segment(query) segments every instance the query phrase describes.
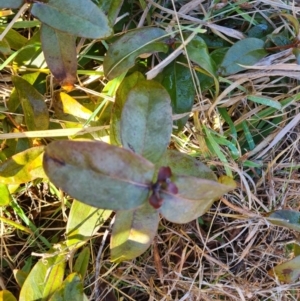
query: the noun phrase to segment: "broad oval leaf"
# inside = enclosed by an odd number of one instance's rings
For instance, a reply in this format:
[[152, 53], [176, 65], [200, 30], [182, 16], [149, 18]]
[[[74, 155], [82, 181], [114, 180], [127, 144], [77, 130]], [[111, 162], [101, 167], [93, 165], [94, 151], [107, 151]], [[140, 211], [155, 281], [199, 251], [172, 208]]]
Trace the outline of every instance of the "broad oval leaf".
[[115, 101], [112, 108], [111, 118], [110, 125], [110, 140], [112, 144], [121, 145], [120, 130], [121, 132], [120, 126], [121, 116], [123, 108], [127, 98], [129, 92], [137, 83], [138, 82], [145, 79], [145, 77], [139, 72], [134, 72], [134, 73], [125, 78], [120, 85], [116, 92]]
[[90, 0], [50, 0], [46, 3], [38, 2], [34, 3], [31, 10], [32, 14], [42, 22], [58, 30], [77, 36], [94, 39], [106, 38], [113, 34], [113, 31], [104, 13]]
[[83, 299], [83, 283], [80, 277], [77, 273], [72, 273], [65, 279], [57, 291], [53, 294], [49, 300], [50, 301], [71, 301], [69, 300], [76, 301], [82, 301]]
[[18, 153], [0, 164], [0, 183], [9, 184], [20, 184], [28, 182], [33, 180], [37, 178], [45, 178], [45, 173], [44, 175], [42, 164], [42, 160], [44, 148], [42, 145], [38, 147], [34, 147], [19, 153]]
[[17, 300], [11, 292], [7, 290], [3, 290], [1, 291], [0, 292], [0, 301], [17, 301]]
[[47, 300], [61, 285], [63, 280], [65, 267], [65, 260], [64, 255], [55, 255], [49, 254], [49, 257], [46, 259], [42, 258], [37, 262], [30, 272], [23, 285], [20, 294], [19, 301], [26, 301]]
[[170, 103], [170, 98], [166, 90], [158, 82], [144, 80], [138, 82], [129, 92], [123, 108], [121, 120], [121, 139], [123, 147], [131, 150], [136, 153], [141, 155], [155, 164], [159, 160], [169, 144], [172, 130], [172, 113]]
[[32, 85], [22, 78], [18, 76], [13, 76], [12, 79], [14, 85], [17, 92], [24, 112], [25, 120], [27, 128], [31, 131], [38, 130], [44, 130], [48, 129], [49, 123], [49, 114], [48, 109], [45, 103], [44, 98]]
[[68, 85], [72, 85], [76, 82], [77, 68], [76, 38], [75, 36], [59, 31], [45, 24], [42, 24], [41, 29], [41, 37], [42, 47], [45, 57], [48, 66], [54, 76], [59, 82], [61, 86]]
[[23, 0], [0, 0], [0, 8], [8, 8], [15, 9], [20, 7], [25, 1]]
[[43, 164], [46, 173], [51, 181], [73, 197], [87, 204], [98, 208], [116, 210], [126, 210], [138, 207], [144, 203], [149, 193], [149, 186], [152, 181], [154, 170], [154, 166], [147, 160], [127, 150], [101, 142], [79, 141], [56, 141], [49, 144], [46, 148]]
[[275, 225], [280, 226], [298, 231], [300, 231], [300, 212], [295, 211], [291, 210], [278, 210], [270, 213], [267, 218], [268, 221]]
[[297, 281], [299, 279], [300, 275], [300, 256], [298, 256], [288, 261], [276, 266], [272, 269], [268, 271], [269, 275], [273, 276], [277, 275], [276, 276], [279, 280], [280, 281], [286, 283], [293, 283]]
[[164, 154], [159, 162], [159, 166], [168, 166], [172, 169], [172, 174], [177, 175], [191, 176], [208, 180], [217, 181], [217, 178], [212, 170], [204, 164], [195, 158], [175, 150], [168, 149]]
[[84, 244], [89, 239], [94, 235], [103, 224], [111, 215], [111, 211], [107, 210], [99, 209], [80, 202], [76, 200], [74, 200], [71, 207], [66, 228], [67, 235], [67, 239], [66, 244], [69, 248], [78, 248]]
[[[181, 57], [179, 60], [171, 62], [158, 76], [158, 80], [161, 79], [161, 83], [165, 88], [168, 92], [170, 96], [173, 114], [178, 114], [187, 113], [191, 112], [194, 101], [195, 93], [195, 88], [193, 84], [192, 74], [188, 67], [181, 64], [181, 62], [187, 62]], [[177, 126], [177, 130], [180, 130], [184, 127], [189, 117], [188, 115], [178, 120], [174, 120], [174, 125]]]
[[223, 76], [228, 75], [234, 74], [243, 70], [245, 70], [245, 68], [239, 65], [253, 65], [261, 59], [267, 55], [267, 53], [264, 49], [264, 41], [260, 39], [254, 38], [246, 38], [235, 43], [227, 52], [219, 69]]
[[159, 215], [157, 211], [150, 206], [149, 203], [145, 203], [143, 206], [134, 210], [118, 211], [116, 214], [115, 222], [113, 226], [112, 235], [110, 244], [111, 254], [111, 261], [116, 262], [133, 259], [145, 252], [151, 244], [157, 231], [159, 219]]
[[200, 66], [203, 70], [207, 72], [207, 74], [213, 77], [216, 77], [216, 68], [215, 63], [211, 58], [209, 54], [207, 46], [205, 42], [201, 37], [197, 36], [195, 36], [195, 38], [186, 46], [189, 59]]
[[129, 69], [134, 66], [136, 58], [141, 54], [157, 52], [168, 52], [168, 47], [166, 43], [161, 40], [166, 35], [165, 31], [159, 28], [150, 27], [152, 28], [144, 28], [133, 30], [128, 32], [110, 46], [107, 53], [106, 57], [104, 59], [103, 66], [105, 75], [108, 79], [112, 79], [120, 75]]
[[168, 220], [175, 223], [187, 223], [197, 218], [207, 212], [215, 200], [221, 197], [225, 193], [235, 188], [234, 186], [224, 185], [214, 181], [187, 176], [174, 176], [171, 181], [178, 187], [178, 193], [174, 194], [164, 191], [160, 194], [163, 199], [163, 203], [159, 210], [162, 215]]

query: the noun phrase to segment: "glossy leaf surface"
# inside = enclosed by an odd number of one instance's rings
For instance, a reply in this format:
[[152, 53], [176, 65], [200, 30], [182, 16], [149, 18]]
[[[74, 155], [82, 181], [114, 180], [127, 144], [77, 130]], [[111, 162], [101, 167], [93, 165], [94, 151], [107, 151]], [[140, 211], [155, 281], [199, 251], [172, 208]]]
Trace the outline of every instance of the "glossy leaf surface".
[[129, 92], [138, 82], [145, 79], [145, 77], [139, 72], [134, 72], [134, 73], [125, 78], [120, 85], [116, 93], [115, 101], [113, 105], [112, 110], [110, 126], [110, 137], [111, 143], [118, 145], [121, 145], [120, 128], [121, 114]]
[[237, 42], [230, 48], [226, 54], [220, 67], [220, 71], [224, 77], [226, 75], [234, 74], [241, 71], [246, 69], [238, 64], [245, 65], [253, 65], [268, 54], [264, 49], [264, 41], [256, 38], [247, 38]]
[[111, 242], [110, 246], [111, 250], [111, 260], [114, 262], [119, 262], [135, 258], [145, 252], [151, 244], [153, 239], [156, 234], [159, 220], [159, 213], [146, 202], [143, 206], [134, 210], [120, 211], [116, 212], [116, 217], [112, 232]]
[[148, 186], [152, 180], [154, 171], [154, 167], [150, 162], [139, 156], [127, 150], [101, 142], [71, 141], [55, 141], [48, 145], [45, 152], [43, 165], [46, 173], [52, 182], [73, 197], [89, 205], [99, 208], [115, 210], [124, 210], [136, 208], [145, 202], [149, 192]]
[[217, 178], [212, 170], [195, 158], [175, 150], [168, 149], [164, 154], [161, 159], [159, 163], [160, 166], [170, 166], [172, 173], [176, 175], [180, 175], [196, 177], [208, 180], [217, 181]]
[[0, 0], [0, 8], [8, 8], [15, 9], [20, 7], [24, 2], [24, 0]]
[[176, 223], [187, 223], [197, 218], [207, 212], [215, 200], [219, 198], [227, 192], [235, 188], [234, 186], [223, 185], [217, 182], [188, 176], [175, 176], [171, 179], [178, 188], [178, 194], [172, 194], [164, 191], [160, 194], [164, 201], [159, 211], [169, 221]]
[[44, 130], [48, 129], [49, 123], [49, 114], [48, 109], [45, 103], [44, 98], [32, 85], [22, 78], [17, 76], [13, 76], [12, 79], [14, 85], [19, 97], [23, 109], [26, 125], [29, 131], [40, 130]]
[[162, 41], [162, 37], [167, 34], [165, 31], [159, 28], [142, 28], [134, 30], [128, 32], [111, 45], [108, 50], [106, 57], [104, 59], [103, 66], [105, 75], [108, 79], [112, 79], [118, 76], [129, 69], [134, 66], [136, 58], [141, 54], [157, 52], [168, 52], [168, 47], [165, 42]]
[[0, 164], [0, 183], [9, 184], [20, 184], [28, 182], [33, 180], [37, 178], [44, 178], [45, 176], [42, 165], [42, 158], [44, 149], [43, 145], [39, 147], [34, 147], [19, 153], [18, 153]]
[[61, 285], [63, 280], [65, 267], [65, 260], [64, 255], [54, 255], [47, 258], [47, 260], [41, 259], [37, 262], [30, 272], [23, 285], [20, 294], [19, 301], [26, 301], [47, 300]]
[[69, 300], [76, 301], [82, 301], [83, 299], [83, 284], [79, 275], [75, 273], [72, 273], [65, 279], [59, 289], [52, 296], [49, 300], [50, 301], [71, 301]]
[[72, 35], [59, 31], [45, 24], [42, 24], [40, 33], [41, 37], [42, 47], [45, 57], [48, 66], [54, 76], [59, 82], [62, 86], [65, 85], [73, 85], [76, 81], [77, 64], [76, 41], [76, 37]]
[[[174, 61], [167, 66], [162, 72], [159, 76], [159, 78], [162, 78], [161, 83], [169, 93], [171, 99], [172, 109], [173, 114], [179, 114], [184, 113], [191, 112], [194, 101], [195, 94], [195, 90], [191, 73], [188, 67], [179, 63], [187, 61], [182, 58], [178, 61]], [[184, 127], [189, 117], [190, 116], [185, 117], [174, 121], [174, 125], [178, 127], [177, 129], [180, 130]]]
[[300, 231], [300, 212], [295, 211], [291, 210], [278, 210], [273, 212], [266, 218], [274, 225], [280, 226], [298, 231]]
[[111, 214], [111, 210], [106, 210], [95, 208], [81, 202], [74, 200], [72, 204], [68, 220], [66, 229], [67, 235], [67, 239], [66, 243], [68, 247], [73, 248], [78, 248], [94, 235], [98, 230], [101, 225], [107, 220]]
[[172, 130], [172, 115], [170, 103], [170, 98], [166, 90], [158, 83], [154, 81], [145, 81], [140, 81], [129, 91], [126, 102], [124, 105], [121, 118], [121, 139], [123, 147], [127, 148], [149, 160], [155, 163], [159, 160], [169, 144]]
[[279, 280], [280, 281], [286, 283], [293, 283], [297, 281], [299, 279], [300, 275], [300, 256], [298, 256], [293, 259], [276, 266], [272, 269], [267, 272], [272, 276], [276, 276]]
[[58, 30], [77, 36], [94, 39], [105, 38], [109, 37], [113, 32], [106, 16], [91, 0], [79, 0], [75, 1], [71, 0], [49, 0], [47, 3], [37, 2], [33, 4], [31, 11], [32, 14], [42, 22]]

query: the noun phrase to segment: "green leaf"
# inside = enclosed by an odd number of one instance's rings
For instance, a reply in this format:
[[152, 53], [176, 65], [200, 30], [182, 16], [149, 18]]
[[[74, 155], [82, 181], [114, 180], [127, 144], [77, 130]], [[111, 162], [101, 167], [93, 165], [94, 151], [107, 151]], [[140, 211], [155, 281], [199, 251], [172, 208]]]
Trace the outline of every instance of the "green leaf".
[[85, 247], [80, 253], [75, 262], [73, 269], [74, 272], [78, 273], [81, 277], [83, 279], [84, 279], [87, 272], [89, 262], [90, 258], [90, 249], [89, 247]]
[[164, 191], [160, 194], [163, 199], [163, 203], [159, 210], [162, 215], [168, 220], [175, 223], [180, 223], [180, 224], [189, 222], [197, 218], [207, 212], [215, 200], [219, 199], [223, 194], [235, 188], [234, 186], [224, 185], [214, 181], [187, 176], [174, 176], [172, 180], [178, 189], [178, 194], [171, 194], [170, 192]]
[[8, 8], [15, 9], [20, 7], [25, 1], [23, 0], [0, 0], [0, 8]]
[[169, 166], [171, 169], [173, 174], [176, 175], [190, 176], [204, 179], [208, 180], [217, 181], [217, 178], [212, 170], [211, 170], [204, 164], [195, 158], [175, 150], [168, 149], [164, 154], [159, 162], [159, 166]]
[[11, 200], [11, 195], [6, 184], [0, 183], [0, 197], [1, 195], [0, 202], [0, 206], [6, 206], [10, 204]]
[[59, 82], [62, 85], [72, 85], [76, 82], [77, 78], [77, 64], [76, 41], [76, 37], [72, 35], [59, 31], [45, 24], [42, 24], [41, 29], [41, 37], [42, 47], [45, 57], [47, 63], [49, 68], [54, 76]]
[[110, 248], [111, 250], [111, 261], [116, 262], [133, 259], [145, 252], [151, 244], [158, 228], [159, 216], [158, 212], [147, 202], [141, 207], [134, 210], [120, 211], [117, 212], [115, 222], [113, 226]]
[[281, 110], [282, 108], [281, 103], [271, 98], [272, 97], [261, 96], [249, 95], [248, 94], [247, 99], [257, 103], [260, 104], [267, 106], [272, 107], [276, 109]]
[[145, 77], [139, 72], [134, 72], [129, 76], [124, 79], [116, 92], [115, 102], [114, 103], [112, 109], [110, 125], [110, 140], [112, 144], [121, 145], [120, 130], [120, 126], [121, 116], [125, 102], [126, 102], [129, 91], [140, 81], [145, 79]]
[[45, 176], [42, 166], [42, 154], [44, 149], [43, 145], [38, 147], [34, 147], [19, 153], [13, 156], [7, 160], [0, 164], [0, 183], [7, 184], [20, 184], [28, 182], [33, 180], [37, 178], [44, 178]]
[[268, 215], [267, 220], [276, 225], [291, 229], [298, 231], [300, 231], [300, 212], [295, 211], [291, 210], [277, 210]]
[[245, 68], [239, 65], [253, 65], [261, 59], [267, 55], [267, 53], [264, 49], [264, 41], [256, 38], [247, 38], [237, 42], [230, 48], [226, 54], [220, 67], [220, 71], [223, 76], [234, 74], [243, 70], [245, 70]]
[[[5, 38], [8, 43], [12, 49], [17, 50], [18, 50], [25, 46], [28, 41], [26, 38], [16, 31], [12, 29], [11, 28], [5, 36]], [[0, 33], [2, 33], [4, 31], [5, 27], [0, 27]], [[7, 2], [7, 0], [3, 0], [6, 2]], [[0, 1], [4, 1], [2, 0], [0, 0]]]
[[45, 103], [44, 98], [35, 88], [22, 78], [17, 76], [13, 76], [12, 80], [19, 97], [24, 113], [26, 125], [28, 130], [32, 131], [37, 130], [44, 130], [48, 129], [49, 123], [49, 114], [48, 109]]
[[80, 202], [75, 199], [72, 204], [66, 228], [67, 235], [67, 239], [66, 243], [69, 248], [78, 248], [84, 244], [89, 239], [94, 235], [103, 224], [111, 215], [111, 211], [95, 208]]
[[[186, 63], [186, 60], [181, 57], [176, 62], [174, 61], [167, 66], [158, 77], [158, 81], [161, 77], [161, 83], [169, 93], [171, 100], [172, 110], [173, 114], [178, 114], [191, 112], [194, 101], [195, 93], [195, 86], [194, 88], [191, 72], [188, 67], [181, 64], [182, 62]], [[189, 116], [173, 121], [178, 130], [182, 129], [188, 120]]]
[[83, 284], [79, 275], [75, 273], [72, 273], [65, 279], [61, 285], [61, 286], [52, 296], [49, 300], [50, 301], [71, 301], [69, 300], [76, 301], [82, 301], [83, 299]]
[[292, 283], [296, 282], [299, 278], [300, 274], [300, 256], [298, 256], [293, 259], [276, 266], [272, 269], [267, 272], [272, 276], [276, 276], [279, 280], [280, 281], [286, 283]]
[[17, 301], [17, 300], [10, 291], [6, 290], [2, 290], [1, 292], [0, 290], [0, 301]]
[[12, 53], [10, 52], [12, 52], [9, 44], [7, 40], [6, 39], [2, 39], [4, 40], [0, 41], [0, 53], [4, 54], [2, 55], [8, 55]]
[[112, 28], [111, 28], [107, 18], [103, 12], [90, 0], [79, 0], [75, 1], [71, 0], [50, 0], [47, 3], [37, 2], [33, 4], [31, 11], [32, 14], [42, 22], [58, 30], [77, 36], [94, 39], [106, 38], [113, 34]]
[[22, 287], [25, 281], [28, 276], [28, 272], [26, 272], [22, 270], [15, 269], [13, 270], [14, 276], [16, 281], [20, 288], [21, 287]]
[[170, 98], [167, 92], [158, 82], [144, 80], [138, 82], [129, 92], [123, 108], [121, 120], [121, 139], [123, 147], [131, 150], [136, 153], [141, 155], [155, 164], [159, 160], [169, 144], [172, 130], [172, 115], [170, 103]]
[[[14, 112], [16, 112], [18, 108], [20, 105], [20, 100], [17, 92], [15, 88], [14, 87], [10, 95], [10, 97], [8, 103], [8, 107], [9, 111]], [[28, 73], [22, 76], [22, 78], [28, 82], [32, 85], [33, 85], [37, 78], [40, 73], [38, 72], [34, 72], [36, 73]]]
[[32, 269], [25, 281], [22, 287], [20, 294], [19, 301], [27, 301], [46, 300], [59, 288], [60, 288], [63, 280], [65, 267], [65, 260], [64, 255], [55, 255], [49, 254], [49, 257], [46, 259], [43, 258], [38, 261]]
[[200, 70], [196, 69], [197, 70], [213, 78], [214, 80], [217, 95], [219, 92], [219, 82], [217, 76], [215, 63], [209, 54], [207, 46], [205, 42], [201, 37], [197, 36], [186, 46], [186, 47], [189, 59], [200, 67]]
[[51, 181], [73, 197], [89, 205], [99, 208], [115, 210], [124, 210], [136, 208], [145, 202], [149, 192], [149, 185], [152, 181], [154, 171], [154, 167], [150, 162], [139, 156], [127, 150], [101, 142], [77, 141], [55, 141], [48, 145], [45, 152], [43, 165], [46, 173]]
[[100, 8], [108, 18], [110, 24], [115, 24], [117, 18], [123, 3], [123, 0], [113, 0], [115, 1], [107, 0], [102, 0], [98, 6], [100, 7]]
[[105, 75], [108, 79], [112, 79], [118, 76], [129, 69], [134, 66], [136, 58], [141, 54], [157, 52], [168, 52], [168, 47], [166, 43], [162, 41], [162, 37], [166, 36], [166, 32], [159, 28], [150, 27], [152, 28], [142, 28], [134, 30], [128, 32], [111, 45], [108, 50], [107, 54], [104, 59], [103, 66]]

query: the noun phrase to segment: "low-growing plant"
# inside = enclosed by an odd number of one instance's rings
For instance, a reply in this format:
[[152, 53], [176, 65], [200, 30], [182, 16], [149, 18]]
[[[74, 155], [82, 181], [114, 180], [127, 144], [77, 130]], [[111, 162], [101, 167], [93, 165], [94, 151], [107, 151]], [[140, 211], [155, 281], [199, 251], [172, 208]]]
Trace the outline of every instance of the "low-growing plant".
[[[25, 226], [1, 216], [1, 221], [41, 241], [48, 251], [43, 251], [42, 257], [33, 267], [13, 272], [20, 289], [20, 300], [81, 300], [87, 298], [82, 289], [90, 256], [89, 249], [83, 248], [110, 217], [115, 216], [110, 239], [111, 261], [117, 263], [135, 258], [145, 252], [153, 242], [161, 217], [171, 222], [183, 224], [198, 218], [210, 209], [213, 202], [235, 187], [235, 181], [227, 176], [218, 180], [212, 171], [198, 160], [170, 147], [172, 130], [178, 134], [186, 124], [196, 96], [200, 91], [211, 95], [212, 101], [207, 113], [208, 120], [200, 124], [197, 116], [194, 121], [200, 147], [205, 146], [204, 153], [219, 157], [228, 176], [233, 174], [223, 149], [228, 148], [231, 160], [245, 167], [262, 169], [260, 161], [247, 161], [247, 151], [252, 151], [272, 131], [282, 125], [282, 109], [299, 100], [299, 93], [278, 99], [256, 94], [243, 85], [244, 81], [231, 82], [230, 77], [242, 72], [280, 47], [290, 47], [298, 60], [297, 41], [290, 41], [290, 31], [298, 37], [299, 25], [296, 18], [284, 13], [280, 15], [291, 23], [291, 29], [272, 33], [266, 23], [256, 24], [256, 18], [247, 20], [253, 25], [246, 36], [237, 30], [218, 27], [225, 35], [238, 40], [231, 45], [231, 40], [208, 35], [202, 27], [216, 29], [210, 22], [202, 21], [186, 26], [147, 26], [133, 29], [129, 26], [127, 32], [119, 37], [113, 35], [123, 23], [114, 26], [121, 8], [130, 5], [124, 1], [56, 0], [42, 1], [0, 0], [0, 8], [20, 9], [20, 14], [28, 9], [37, 20], [28, 21], [27, 26], [34, 26], [35, 30], [28, 40], [12, 28], [16, 19], [1, 29], [0, 55], [3, 62], [0, 69], [10, 67], [14, 74], [11, 78], [14, 88], [9, 98], [7, 111], [23, 115], [20, 122], [8, 117], [14, 126], [3, 122], [3, 130], [11, 140], [1, 145], [0, 184], [1, 206], [10, 205], [24, 222]], [[26, 182], [46, 183], [50, 180], [50, 188], [63, 199], [56, 187], [61, 188], [72, 199], [66, 227], [65, 240], [55, 245], [44, 237], [24, 213], [12, 195]], [[247, 120], [228, 113], [227, 107], [219, 104], [226, 93], [230, 96], [236, 88], [248, 104], [262, 106]], [[107, 77], [107, 82], [92, 86], [97, 96], [97, 100], [87, 97], [81, 102], [76, 100], [81, 91], [73, 91], [78, 74]], [[289, 210], [277, 210], [262, 218], [274, 224], [299, 231], [299, 213]], [[292, 260], [275, 267], [268, 273], [287, 283], [297, 281], [299, 273], [299, 256]], [[47, 79], [45, 73], [54, 75], [55, 88], [50, 95], [54, 115], [50, 113], [45, 101], [46, 83]], [[208, 125], [216, 107], [222, 123], [229, 125], [225, 131], [216, 132]], [[69, 136], [69, 140], [33, 140], [28, 137], [41, 138], [54, 137], [61, 130], [60, 136]], [[0, 292], [0, 300], [15, 300], [11, 293], [5, 290]], [[94, 65], [94, 61], [103, 61], [103, 70], [85, 70]], [[29, 70], [22, 76], [17, 75], [24, 66]], [[79, 250], [79, 254], [73, 264], [72, 256]], [[53, 115], [60, 122], [53, 122]], [[299, 246], [294, 253], [299, 255]], [[240, 5], [236, 2], [231, 9]]]

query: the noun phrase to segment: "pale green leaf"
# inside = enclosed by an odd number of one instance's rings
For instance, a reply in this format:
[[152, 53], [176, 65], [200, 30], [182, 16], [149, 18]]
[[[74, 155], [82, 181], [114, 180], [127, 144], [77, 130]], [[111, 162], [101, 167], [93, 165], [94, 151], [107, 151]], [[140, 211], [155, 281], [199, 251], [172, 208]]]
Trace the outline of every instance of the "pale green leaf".
[[157, 211], [148, 204], [150, 203], [145, 203], [143, 206], [134, 210], [120, 211], [116, 212], [116, 217], [112, 232], [111, 242], [110, 246], [111, 250], [111, 260], [114, 262], [119, 262], [133, 259], [145, 252], [151, 244], [155, 235], [156, 235], [159, 219], [159, 215]]
[[170, 102], [170, 98], [166, 90], [158, 82], [143, 80], [137, 82], [135, 86], [130, 90], [123, 108], [121, 119], [121, 139], [123, 147], [129, 149], [135, 153], [139, 154], [154, 163], [158, 162], [164, 152], [169, 144], [172, 130], [172, 112]]
[[66, 243], [68, 247], [73, 248], [78, 248], [88, 241], [98, 230], [109, 217], [111, 214], [111, 210], [106, 210], [95, 208], [81, 202], [74, 200], [72, 204], [66, 228], [67, 235], [67, 239]]
[[52, 182], [73, 197], [89, 205], [99, 208], [115, 210], [124, 210], [136, 208], [144, 203], [147, 198], [149, 191], [149, 184], [152, 180], [154, 171], [154, 167], [150, 162], [139, 156], [127, 150], [101, 142], [75, 141], [55, 141], [48, 145], [45, 152], [43, 165], [46, 173]]
[[31, 13], [42, 22], [58, 30], [77, 36], [94, 39], [106, 38], [113, 34], [112, 29], [105, 14], [90, 0], [50, 0], [46, 3], [40, 2], [35, 2], [32, 7]]

